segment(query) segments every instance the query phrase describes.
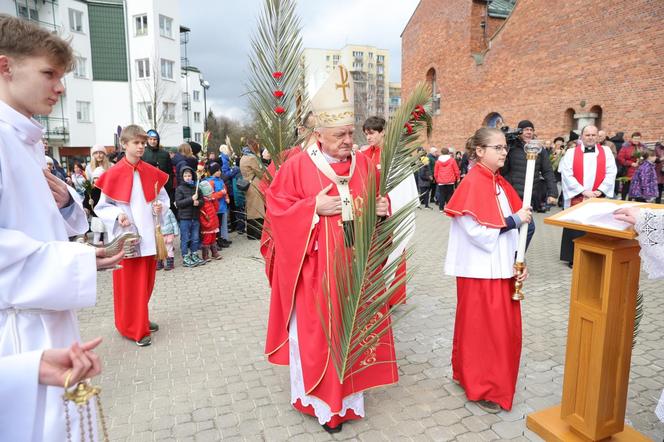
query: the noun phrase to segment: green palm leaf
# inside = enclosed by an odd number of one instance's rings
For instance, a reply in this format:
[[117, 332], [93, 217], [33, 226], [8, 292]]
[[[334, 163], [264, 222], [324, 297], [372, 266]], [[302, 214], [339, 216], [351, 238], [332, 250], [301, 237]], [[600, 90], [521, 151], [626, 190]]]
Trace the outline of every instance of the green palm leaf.
[[[381, 219], [376, 215], [375, 180], [369, 173], [367, 193], [359, 210], [355, 210], [353, 223], [354, 243], [352, 248], [340, 247], [334, 255], [333, 274], [324, 275], [324, 301], [333, 319], [329, 322], [319, 304], [318, 311], [331, 354], [331, 359], [341, 383], [350, 376], [371, 366], [362, 360], [369, 348], [376, 346], [383, 335], [389, 331], [395, 307], [389, 308], [389, 300], [413, 275], [409, 272], [398, 280], [391, 280], [399, 264], [399, 259], [389, 263], [388, 257], [402, 246], [408, 235], [414, 228], [414, 212], [419, 205], [417, 197], [386, 219]], [[385, 195], [406, 179], [411, 179], [418, 166], [414, 153], [423, 133], [430, 134], [431, 120], [423, 114], [414, 116], [412, 110], [428, 105], [431, 94], [427, 86], [421, 83], [397, 111], [388, 125], [385, 142], [381, 155], [380, 195]], [[411, 134], [403, 128], [407, 123], [413, 128]], [[412, 250], [406, 249], [406, 260], [411, 256]], [[336, 295], [329, 288], [333, 283]]]

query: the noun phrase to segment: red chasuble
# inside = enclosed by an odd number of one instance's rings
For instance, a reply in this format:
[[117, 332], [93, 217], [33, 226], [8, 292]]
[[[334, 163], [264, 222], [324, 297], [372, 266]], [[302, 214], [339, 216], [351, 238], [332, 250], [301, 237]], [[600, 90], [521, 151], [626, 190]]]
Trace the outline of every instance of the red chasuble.
[[[100, 178], [95, 182], [95, 186], [103, 191], [102, 192], [113, 200], [129, 204], [133, 185], [133, 175], [134, 171], [138, 171], [146, 203], [154, 201], [157, 197], [158, 193], [168, 180], [168, 175], [157, 168], [141, 160], [139, 160], [134, 166], [124, 157], [115, 165], [102, 174]], [[155, 195], [155, 183], [157, 183], [157, 192]]]
[[497, 196], [490, 199], [490, 195], [497, 195], [497, 184], [505, 191], [511, 209], [515, 214], [522, 206], [522, 201], [512, 186], [498, 172], [494, 173], [484, 165], [478, 162], [469, 172], [455, 191], [451, 199], [446, 205], [444, 210], [447, 215], [452, 217], [466, 215], [470, 215], [481, 225], [492, 228], [501, 228], [506, 226], [504, 219], [506, 215], [502, 213]]
[[[376, 174], [379, 179], [380, 175], [380, 166], [382, 147], [372, 145], [360, 152], [369, 158], [376, 168]], [[403, 283], [400, 289], [393, 294], [389, 302], [390, 306], [406, 303], [406, 283]], [[401, 258], [401, 261], [395, 272], [395, 278], [393, 284], [405, 280], [407, 270], [406, 266], [405, 251]]]
[[[318, 311], [319, 305], [329, 328], [339, 321], [334, 282], [328, 286], [332, 294], [332, 313], [328, 310], [326, 297], [323, 290], [324, 274], [331, 274], [334, 264], [335, 251], [344, 245], [341, 216], [321, 216], [315, 225], [316, 195], [332, 182], [317, 168], [307, 154], [293, 156], [281, 168], [267, 191], [267, 215], [271, 221], [271, 233], [274, 244], [274, 271], [272, 275], [272, 288], [266, 346], [266, 353], [270, 362], [281, 365], [289, 364], [288, 327], [294, 308], [297, 314], [299, 346], [306, 395], [313, 395], [327, 403], [335, 414], [341, 410], [343, 397], [374, 387], [396, 383], [398, 378], [392, 331], [385, 333], [376, 346], [368, 348], [353, 370], [364, 369], [353, 374], [342, 384], [338, 380]], [[356, 155], [356, 168], [349, 184], [351, 195], [364, 197], [370, 163], [364, 155]], [[339, 176], [349, 173], [351, 162], [330, 164]], [[339, 195], [334, 185], [327, 195]]]
[[[270, 286], [272, 282], [272, 276], [274, 268], [273, 264], [274, 256], [274, 243], [271, 236], [270, 222], [267, 212], [264, 219], [264, 220], [260, 245], [260, 251], [265, 261], [265, 270]], [[281, 163], [282, 165], [291, 158], [302, 152], [302, 146], [296, 146], [281, 152], [282, 159]], [[270, 184], [267, 182], [267, 174], [265, 174], [260, 184], [260, 191], [264, 196]], [[267, 172], [272, 179], [274, 180], [277, 170], [273, 161], [267, 166]]]

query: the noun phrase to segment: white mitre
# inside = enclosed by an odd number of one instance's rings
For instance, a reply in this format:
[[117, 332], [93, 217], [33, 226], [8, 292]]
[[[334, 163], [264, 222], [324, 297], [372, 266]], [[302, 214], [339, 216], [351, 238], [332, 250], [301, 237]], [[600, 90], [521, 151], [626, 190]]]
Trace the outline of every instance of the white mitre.
[[352, 77], [347, 69], [342, 65], [338, 65], [331, 73], [318, 91], [311, 100], [311, 108], [315, 116], [317, 121], [316, 125], [320, 127], [336, 127], [350, 125], [354, 125], [354, 89], [352, 85], [353, 81]]

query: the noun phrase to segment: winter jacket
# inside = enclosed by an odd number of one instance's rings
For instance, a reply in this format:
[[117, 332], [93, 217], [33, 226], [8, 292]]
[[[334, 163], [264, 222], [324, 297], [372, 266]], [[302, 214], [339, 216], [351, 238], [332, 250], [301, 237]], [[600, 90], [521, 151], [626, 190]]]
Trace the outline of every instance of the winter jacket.
[[[523, 198], [527, 161], [523, 141], [520, 139], [510, 145], [505, 164], [501, 169], [501, 173], [514, 188], [517, 192], [520, 198]], [[555, 178], [547, 150], [543, 148], [536, 160], [535, 167], [535, 182], [540, 176], [545, 181], [547, 190], [547, 196], [558, 198], [558, 192]]]
[[154, 149], [149, 146], [147, 146], [141, 159], [146, 162], [166, 173], [170, 177], [164, 187], [169, 194], [173, 189], [173, 169], [170, 156], [167, 151], [161, 148]]
[[655, 164], [651, 163], [648, 161], [644, 161], [633, 174], [629, 192], [629, 198], [641, 198], [647, 200], [658, 196], [657, 174], [655, 168]]
[[232, 165], [229, 156], [222, 152], [220, 154], [221, 163], [222, 177], [223, 175], [226, 182], [234, 178], [240, 171], [239, 167]]
[[434, 170], [434, 176], [436, 184], [453, 184], [460, 179], [460, 172], [455, 159], [448, 155], [440, 155], [435, 163]]
[[417, 178], [417, 182], [418, 188], [422, 189], [426, 189], [430, 187], [432, 181], [431, 179], [432, 177], [430, 168], [428, 164], [426, 165], [423, 164], [418, 171]]
[[[199, 193], [199, 206], [194, 206], [192, 197], [196, 192], [196, 183], [193, 181], [187, 184], [182, 178], [182, 170], [178, 178], [180, 183], [175, 191], [175, 204], [178, 210], [178, 218], [181, 220], [198, 220], [200, 211], [200, 204], [202, 204], [202, 197]], [[187, 166], [182, 168], [189, 171], [194, 175], [193, 171]]]
[[636, 171], [638, 166], [634, 167], [630, 164], [635, 163], [639, 163], [635, 157], [637, 151], [643, 151], [643, 145], [636, 146], [629, 141], [624, 143], [622, 147], [618, 153], [618, 164], [624, 168], [624, 176], [631, 178]]
[[217, 208], [218, 200], [210, 197], [201, 197], [201, 207], [199, 217], [200, 227], [200, 231], [202, 234], [218, 232], [219, 228], [219, 220], [217, 216]]
[[179, 226], [176, 219], [174, 214], [170, 209], [166, 209], [168, 210], [164, 216], [164, 221], [161, 225], [161, 231], [163, 235], [170, 235], [168, 234], [179, 235], [180, 233]]
[[218, 201], [219, 205], [217, 213], [227, 213], [228, 207], [226, 199], [228, 194], [227, 189], [223, 180], [221, 177], [212, 176], [206, 180], [210, 183], [213, 189], [213, 197]]

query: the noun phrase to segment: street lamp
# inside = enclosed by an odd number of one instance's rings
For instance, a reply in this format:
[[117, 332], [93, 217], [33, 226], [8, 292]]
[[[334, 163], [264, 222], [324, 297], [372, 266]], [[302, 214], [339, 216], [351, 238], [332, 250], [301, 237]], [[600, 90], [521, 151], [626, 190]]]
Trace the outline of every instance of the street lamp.
[[208, 81], [201, 78], [200, 83], [203, 88], [204, 96], [204, 131], [207, 131], [207, 111], [206, 96], [206, 92], [208, 88], [209, 90], [210, 84]]

